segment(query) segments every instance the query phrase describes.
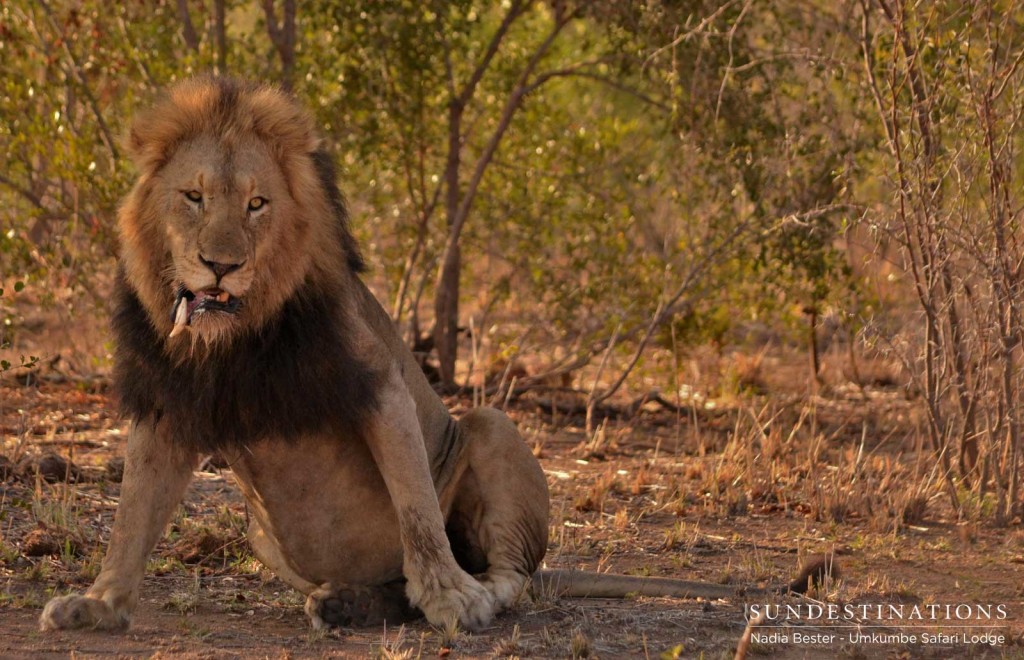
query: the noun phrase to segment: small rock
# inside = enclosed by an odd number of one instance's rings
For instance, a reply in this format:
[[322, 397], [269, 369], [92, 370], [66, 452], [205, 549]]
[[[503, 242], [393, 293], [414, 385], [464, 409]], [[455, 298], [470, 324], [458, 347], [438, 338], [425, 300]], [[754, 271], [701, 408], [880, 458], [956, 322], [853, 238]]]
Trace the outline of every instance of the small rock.
[[106, 477], [110, 482], [117, 483], [121, 483], [124, 474], [125, 464], [125, 459], [122, 457], [113, 457], [105, 464], [105, 471]]
[[36, 457], [25, 458], [19, 465], [20, 471], [24, 478], [33, 478], [37, 472], [45, 481], [52, 483], [63, 482], [74, 483], [80, 481], [82, 476], [80, 469], [63, 457], [52, 452]]
[[193, 564], [202, 562], [209, 559], [218, 559], [223, 557], [225, 549], [231, 545], [231, 540], [214, 530], [203, 528], [183, 534], [170, 550], [170, 556], [174, 557], [186, 564]]
[[28, 533], [22, 540], [22, 554], [28, 557], [38, 557], [58, 554], [60, 551], [60, 545], [54, 537], [46, 530], [41, 528], [37, 528]]

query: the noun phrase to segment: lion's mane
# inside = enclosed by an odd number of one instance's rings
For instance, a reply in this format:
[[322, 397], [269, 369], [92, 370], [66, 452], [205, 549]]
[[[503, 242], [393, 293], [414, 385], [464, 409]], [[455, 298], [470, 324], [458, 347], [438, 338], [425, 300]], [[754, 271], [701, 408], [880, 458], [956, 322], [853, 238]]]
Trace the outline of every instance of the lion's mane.
[[[291, 98], [277, 90], [214, 77], [180, 83], [133, 127], [129, 140], [142, 176], [121, 209], [122, 249], [151, 257], [148, 261], [134, 260], [131, 274], [122, 262], [114, 288], [112, 325], [116, 343], [114, 381], [123, 413], [142, 422], [168, 418], [178, 442], [196, 450], [213, 452], [267, 439], [289, 439], [322, 431], [344, 434], [357, 433], [376, 406], [380, 376], [355, 351], [349, 340], [360, 295], [352, 289], [364, 265], [348, 226], [344, 200], [338, 188], [331, 158], [311, 139], [312, 121]], [[320, 195], [320, 214], [305, 221], [331, 224], [335, 246], [315, 246], [338, 257], [334, 268], [311, 268], [278, 310], [223, 342], [183, 349], [166, 341], [167, 320], [152, 317], [172, 294], [162, 272], [171, 253], [161, 232], [139, 228], [137, 215], [151, 214], [146, 185], [173, 154], [176, 147], [194, 135], [209, 134], [231, 140], [246, 132], [272, 147], [292, 190]], [[159, 302], [145, 305], [147, 294]]]

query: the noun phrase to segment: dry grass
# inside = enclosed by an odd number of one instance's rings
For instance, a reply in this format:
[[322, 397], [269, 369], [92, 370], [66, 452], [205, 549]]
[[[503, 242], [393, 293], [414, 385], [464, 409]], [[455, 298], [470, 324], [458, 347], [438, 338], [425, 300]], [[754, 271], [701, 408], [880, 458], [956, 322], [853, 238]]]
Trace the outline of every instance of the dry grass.
[[[1012, 567], [1020, 538], [1000, 536], [987, 521], [992, 499], [965, 487], [958, 495], [963, 507], [952, 512], [933, 458], [921, 440], [918, 405], [900, 389], [836, 388], [818, 395], [774, 392], [778, 369], [767, 354], [745, 361], [733, 358], [736, 381], [770, 387], [768, 397], [741, 392], [702, 401], [709, 406], [690, 416], [647, 407], [635, 418], [603, 418], [588, 435], [582, 417], [539, 414], [523, 405], [509, 409], [548, 472], [552, 501], [548, 565], [644, 575], [685, 577], [732, 584], [778, 584], [790, 578], [805, 555], [836, 549], [844, 568], [844, 580], [823, 584], [813, 595], [830, 601], [871, 598], [948, 599], [953, 586], [923, 584], [897, 563], [907, 556], [947, 562], [958, 586], [980, 579], [979, 598], [994, 588], [974, 574], [986, 555]], [[652, 657], [717, 657], [738, 639], [736, 605], [631, 600], [628, 607], [569, 603], [550, 594], [534, 593], [484, 634], [468, 635], [456, 625], [379, 630], [360, 637], [314, 634], [303, 637], [311, 654], [357, 640], [351, 652], [382, 658], [410, 658], [440, 654], [549, 657], [616, 657], [624, 653]], [[94, 476], [115, 450], [95, 440], [109, 437], [108, 425], [91, 435], [78, 434], [74, 454], [62, 448], [90, 477], [78, 483], [50, 483], [37, 477], [9, 476], [0, 498], [0, 608], [29, 612], [41, 606], [56, 584], [61, 591], [80, 590], [96, 576], [116, 501], [117, 485]], [[219, 625], [206, 617], [211, 611], [233, 616], [278, 616], [291, 611], [301, 631], [301, 604], [251, 558], [244, 540], [245, 511], [226, 474], [203, 476], [148, 564], [150, 598], [184, 621], [182, 631], [190, 643], [211, 645]], [[26, 422], [18, 434], [1, 437], [0, 455], [15, 463], [38, 453], [39, 438], [61, 440], [70, 436], [56, 425], [35, 434]], [[52, 555], [24, 557], [25, 534], [41, 525], [59, 541]], [[657, 616], [683, 616], [667, 628]], [[697, 641], [678, 646], [681, 635]], [[637, 617], [638, 610], [658, 615]]]
[[423, 653], [422, 639], [418, 648], [414, 647], [406, 638], [407, 630], [403, 624], [398, 629], [392, 638], [386, 626], [380, 636], [380, 642], [372, 647], [370, 656], [376, 660], [411, 660], [415, 658], [421, 658]]
[[580, 629], [576, 629], [573, 633], [569, 645], [569, 650], [571, 658], [575, 660], [581, 658], [587, 658], [591, 656], [592, 652], [591, 643], [587, 635]]

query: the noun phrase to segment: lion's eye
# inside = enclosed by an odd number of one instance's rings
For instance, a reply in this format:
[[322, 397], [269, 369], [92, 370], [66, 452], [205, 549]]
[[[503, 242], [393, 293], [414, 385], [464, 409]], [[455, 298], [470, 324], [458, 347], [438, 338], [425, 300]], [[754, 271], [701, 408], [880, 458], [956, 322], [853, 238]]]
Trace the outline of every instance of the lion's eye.
[[248, 211], [256, 211], [262, 209], [267, 203], [267, 199], [260, 197], [255, 197], [249, 200], [248, 207]]
[[189, 190], [184, 193], [188, 200], [194, 203], [198, 203], [202, 202], [203, 197], [201, 192], [194, 190]]

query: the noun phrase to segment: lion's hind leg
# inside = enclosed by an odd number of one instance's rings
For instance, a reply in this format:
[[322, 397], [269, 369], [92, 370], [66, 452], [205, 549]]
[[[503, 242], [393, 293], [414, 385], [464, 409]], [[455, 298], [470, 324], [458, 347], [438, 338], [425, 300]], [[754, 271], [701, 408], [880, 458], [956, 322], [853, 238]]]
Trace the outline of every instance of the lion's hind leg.
[[359, 627], [379, 625], [383, 623], [397, 624], [420, 618], [423, 614], [410, 605], [405, 593], [406, 579], [401, 579], [386, 584], [374, 586], [353, 586], [349, 585], [337, 587], [325, 585], [313, 591], [307, 596], [305, 611], [315, 629], [334, 627]]
[[453, 551], [463, 569], [477, 576], [482, 585], [494, 596], [498, 609], [506, 608], [515, 601], [547, 550], [549, 501], [546, 479], [537, 461], [523, 441], [514, 424], [504, 413], [495, 409], [481, 408], [467, 413], [459, 422], [465, 436], [466, 468], [456, 484], [446, 528]]
[[376, 625], [386, 622], [396, 624], [418, 618], [423, 615], [409, 604], [405, 591], [406, 579], [402, 579], [376, 586], [333, 586], [329, 584], [318, 586], [299, 576], [289, 565], [277, 544], [254, 517], [250, 524], [248, 535], [251, 547], [258, 559], [283, 581], [307, 596], [304, 610], [315, 629], [335, 627], [356, 627]]
[[302, 593], [308, 595], [317, 589], [317, 585], [299, 576], [288, 563], [275, 540], [265, 531], [257, 519], [253, 518], [248, 529], [247, 536], [251, 549], [258, 560], [281, 580]]

